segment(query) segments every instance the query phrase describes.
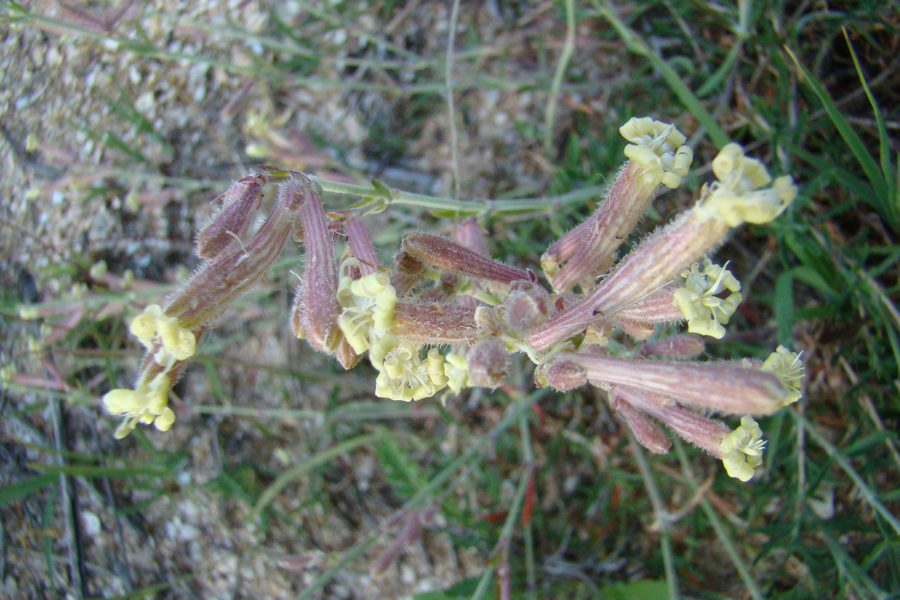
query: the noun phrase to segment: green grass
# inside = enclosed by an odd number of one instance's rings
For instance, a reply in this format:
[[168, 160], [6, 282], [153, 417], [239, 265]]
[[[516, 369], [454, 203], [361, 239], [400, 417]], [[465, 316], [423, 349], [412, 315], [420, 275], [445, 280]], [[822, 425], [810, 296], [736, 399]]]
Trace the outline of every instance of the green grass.
[[[173, 237], [174, 250], [157, 253], [152, 288], [121, 290], [90, 277], [88, 270], [109, 248], [56, 249], [42, 266], [29, 266], [44, 292], [37, 321], [19, 319], [21, 297], [12, 285], [2, 289], [3, 365], [16, 365], [17, 375], [5, 382], [2, 443], [8, 459], [0, 493], [7, 548], [19, 564], [42, 565], [31, 590], [65, 589], [76, 597], [99, 596], [107, 577], [90, 570], [84, 588], [74, 589], [66, 568], [86, 562], [132, 574], [121, 597], [166, 593], [171, 597], [202, 596], [205, 591], [182, 562], [170, 561], [153, 573], [123, 558], [126, 538], [144, 543], [160, 535], [159, 514], [200, 498], [236, 538], [239, 557], [266, 555], [271, 578], [300, 598], [322, 598], [366, 573], [370, 562], [400, 533], [389, 517], [432, 508], [442, 516], [423, 525], [425, 545], [400, 558], [412, 562], [440, 538], [465, 558], [455, 580], [416, 599], [499, 598], [506, 567], [513, 598], [669, 598], [892, 598], [900, 591], [900, 458], [896, 433], [900, 419], [900, 243], [900, 164], [895, 56], [900, 33], [898, 10], [863, 1], [823, 11], [818, 4], [737, 3], [649, 2], [626, 10], [607, 1], [559, 2], [539, 7], [499, 4], [506, 41], [473, 23], [477, 11], [462, 10], [452, 76], [460, 141], [478, 141], [474, 120], [481, 91], [496, 90], [506, 99], [530, 93], [537, 100], [507, 122], [513, 141], [494, 147], [499, 169], [460, 174], [463, 199], [474, 189], [495, 189], [494, 202], [460, 202], [397, 186], [377, 166], [416, 170], [415, 142], [445, 111], [444, 42], [384, 29], [406, 3], [303, 5], [307, 18], [295, 23], [272, 14], [258, 31], [236, 20], [184, 22], [208, 42], [195, 52], [174, 51], [150, 34], [153, 12], [139, 13], [130, 26], [99, 32], [17, 3], [0, 2], [0, 22], [56, 40], [63, 34], [110, 57], [130, 55], [136, 63], [208, 64], [227, 82], [255, 78], [255, 101], [271, 123], [304, 92], [333, 94], [348, 110], [378, 98], [363, 148], [372, 169], [348, 166], [355, 148], [328, 130], [301, 131], [354, 182], [333, 189], [356, 191], [384, 211], [378, 251], [390, 256], [404, 231], [434, 227], [449, 233], [454, 217], [471, 211], [491, 229], [494, 256], [533, 267], [545, 245], [591, 212], [623, 159], [618, 127], [630, 116], [648, 114], [673, 120], [690, 134], [696, 157], [689, 185], [694, 193], [710, 176], [702, 169], [728, 140], [740, 141], [778, 175], [791, 173], [802, 189], [793, 207], [769, 226], [744, 228], [718, 252], [741, 280], [754, 273], [744, 305], [724, 342], [708, 344], [709, 356], [762, 358], [779, 343], [806, 350], [807, 397], [762, 422], [768, 441], [765, 476], [749, 484], [738, 484], [705, 454], [679, 444], [670, 455], [651, 458], [630, 442], [595, 391], [535, 392], [524, 364], [510, 387], [469, 400], [402, 405], [373, 399], [373, 372], [364, 365], [346, 374], [285, 335], [290, 293], [303, 256], [290, 250], [262, 284], [237, 303], [235, 319], [210, 335], [178, 395], [185, 409], [169, 436], [139, 432], [122, 443], [109, 437], [116, 424], [98, 407], [100, 394], [133, 378], [138, 356], [123, 319], [168, 292], [161, 269], [191, 261], [186, 239], [151, 228], [152, 211], [123, 209], [116, 214], [142, 234]], [[127, 83], [98, 97], [110, 115], [100, 127], [75, 119], [69, 124], [103, 148], [103, 175], [89, 185], [63, 188], [85, 205], [172, 186], [181, 194], [169, 203], [183, 221], [240, 172], [197, 163], [136, 107], [137, 93]], [[76, 502], [109, 516], [107, 553], [94, 541], [66, 545], [62, 480], [81, 491]], [[278, 566], [278, 559], [320, 550], [323, 558], [308, 586]], [[660, 198], [641, 226], [647, 232], [692, 201], [680, 190]], [[257, 138], [233, 126], [233, 148], [202, 147], [225, 165]], [[30, 349], [25, 340], [50, 335], [39, 323], [61, 332], [48, 347]], [[81, 155], [65, 175], [88, 175], [98, 165]], [[248, 65], [222, 49], [260, 47]], [[88, 285], [87, 296], [73, 300], [66, 291], [77, 282]], [[63, 415], [56, 424], [45, 409], [58, 401]], [[503, 170], [515, 156], [527, 177]], [[229, 99], [211, 97], [208, 118]], [[183, 484], [181, 473], [195, 474], [205, 485]], [[327, 194], [327, 201], [349, 205], [348, 195]], [[591, 69], [623, 75], [591, 80]], [[406, 18], [430, 23], [423, 7]], [[356, 45], [351, 46], [333, 41], [339, 29]], [[234, 349], [269, 344], [251, 356]], [[506, 202], [510, 198], [536, 198], [532, 204]], [[430, 176], [453, 172], [445, 162]]]

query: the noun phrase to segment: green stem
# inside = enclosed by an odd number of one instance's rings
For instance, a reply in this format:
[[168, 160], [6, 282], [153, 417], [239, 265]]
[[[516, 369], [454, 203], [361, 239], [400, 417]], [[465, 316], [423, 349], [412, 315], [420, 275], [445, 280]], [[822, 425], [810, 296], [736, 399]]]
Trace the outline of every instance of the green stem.
[[[706, 497], [702, 495], [700, 505], [709, 520], [726, 554], [734, 565], [748, 592], [754, 600], [763, 600], [764, 597], [749, 569], [741, 557], [726, 529], [712, 505]], [[673, 442], [682, 470], [693, 493], [697, 492], [699, 486], [681, 441], [676, 437]]]
[[545, 154], [549, 155], [552, 149], [553, 125], [561, 84], [574, 50], [575, 36], [575, 15], [574, 0], [565, 0], [566, 20], [566, 36], [565, 41], [552, 82], [545, 115], [545, 131], [544, 148]]
[[591, 186], [556, 196], [537, 198], [529, 198], [498, 200], [485, 199], [469, 200], [456, 200], [452, 198], [423, 195], [389, 188], [391, 198], [386, 197], [385, 185], [362, 185], [333, 181], [309, 174], [310, 179], [321, 187], [322, 191], [336, 194], [380, 198], [385, 200], [388, 204], [414, 206], [431, 210], [443, 210], [457, 212], [461, 215], [470, 215], [512, 213], [543, 212], [569, 205], [604, 197], [607, 186]]
[[471, 600], [481, 600], [487, 592], [492, 581], [495, 568], [494, 564], [488, 565], [483, 574], [476, 589], [471, 598]]
[[631, 447], [646, 487], [659, 527], [668, 591], [670, 600], [675, 600], [679, 599], [678, 582], [674, 564], [674, 558], [671, 545], [671, 516], [655, 483], [652, 472], [640, 445], [630, 428], [624, 428], [628, 436]]

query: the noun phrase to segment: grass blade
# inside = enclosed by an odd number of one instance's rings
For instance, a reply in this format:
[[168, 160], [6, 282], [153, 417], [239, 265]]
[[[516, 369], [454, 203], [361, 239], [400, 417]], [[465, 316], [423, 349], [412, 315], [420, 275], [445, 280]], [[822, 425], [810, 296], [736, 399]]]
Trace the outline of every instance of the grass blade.
[[380, 431], [376, 433], [362, 435], [340, 443], [317, 453], [302, 463], [283, 473], [269, 486], [262, 493], [251, 511], [251, 518], [258, 518], [263, 510], [272, 502], [276, 495], [291, 483], [310, 470], [326, 463], [340, 455], [362, 446], [376, 443], [384, 434]]
[[37, 476], [0, 488], [0, 506], [4, 506], [17, 500], [35, 491], [43, 488], [54, 483], [57, 479], [54, 474], [47, 474]]

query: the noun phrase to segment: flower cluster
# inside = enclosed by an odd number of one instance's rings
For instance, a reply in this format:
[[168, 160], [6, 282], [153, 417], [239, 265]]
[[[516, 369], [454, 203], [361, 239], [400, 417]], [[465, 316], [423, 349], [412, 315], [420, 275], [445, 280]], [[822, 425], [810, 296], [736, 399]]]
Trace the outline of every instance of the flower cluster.
[[[468, 371], [461, 355], [450, 353], [443, 357], [435, 347], [422, 356], [423, 344], [399, 339], [393, 332], [397, 294], [386, 271], [377, 271], [355, 280], [349, 275], [343, 275], [340, 280], [337, 295], [342, 311], [338, 319], [338, 324], [347, 342], [358, 356], [368, 351], [371, 364], [378, 370], [375, 393], [378, 397], [407, 401], [418, 400], [432, 396], [447, 386], [459, 392], [468, 380]], [[347, 271], [359, 265], [359, 259], [347, 258], [342, 266], [342, 271]]]
[[[663, 427], [722, 460], [729, 475], [747, 482], [762, 465], [763, 433], [751, 415], [767, 415], [800, 398], [803, 367], [799, 355], [780, 346], [766, 361], [695, 361], [705, 348], [701, 336], [721, 338], [742, 299], [740, 283], [731, 272], [708, 258], [731, 229], [745, 223], [767, 223], [788, 207], [798, 192], [789, 176], [772, 179], [761, 162], [745, 156], [739, 144], [727, 144], [711, 164], [716, 180], [703, 187], [696, 204], [653, 233], [616, 262], [619, 250], [657, 194], [680, 186], [694, 158], [685, 136], [672, 125], [640, 117], [621, 126], [627, 158], [596, 212], [549, 246], [540, 260], [548, 286], [530, 269], [507, 265], [490, 257], [483, 231], [473, 216], [461, 221], [452, 240], [426, 232], [407, 234], [391, 266], [382, 265], [363, 223], [367, 204], [326, 212], [309, 178], [290, 171], [267, 170], [237, 182], [222, 197], [222, 210], [199, 235], [198, 254], [207, 262], [164, 306], [152, 305], [132, 321], [131, 331], [148, 350], [133, 390], [113, 390], [103, 398], [107, 409], [126, 418], [117, 435], [124, 435], [140, 421], [167, 430], [176, 416], [168, 404], [168, 392], [203, 332], [234, 298], [265, 273], [290, 238], [304, 241], [307, 255], [291, 316], [292, 331], [316, 350], [333, 356], [347, 369], [366, 356], [376, 371], [375, 395], [405, 402], [460, 393], [465, 387], [498, 387], [509, 377], [511, 354], [522, 353], [535, 364], [535, 383], [562, 391], [589, 384], [607, 391], [610, 405], [642, 444], [654, 452], [667, 452], [671, 443]], [[248, 236], [249, 219], [269, 184], [277, 186], [276, 206], [257, 233]], [[740, 416], [740, 425], [733, 431], [714, 414]], [[665, 336], [674, 326], [685, 321], [688, 334]]]

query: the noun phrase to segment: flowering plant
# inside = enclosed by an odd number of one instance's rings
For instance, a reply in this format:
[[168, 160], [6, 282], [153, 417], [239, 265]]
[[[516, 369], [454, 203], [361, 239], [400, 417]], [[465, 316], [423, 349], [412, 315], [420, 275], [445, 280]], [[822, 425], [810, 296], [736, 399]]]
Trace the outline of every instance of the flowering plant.
[[[771, 178], [765, 167], [736, 144], [727, 144], [711, 164], [716, 181], [703, 187], [695, 205], [649, 236], [616, 263], [617, 251], [657, 193], [680, 186], [694, 158], [684, 135], [673, 126], [648, 118], [635, 118], [621, 127], [627, 159], [596, 212], [548, 247], [540, 263], [550, 287], [542, 285], [533, 270], [513, 267], [492, 259], [475, 217], [460, 221], [453, 240], [425, 232], [406, 234], [392, 265], [381, 265], [362, 219], [378, 202], [326, 213], [314, 183], [305, 174], [268, 168], [237, 182], [221, 196], [221, 210], [198, 235], [197, 253], [206, 262], [164, 305], [152, 305], [132, 320], [129, 328], [147, 349], [134, 389], [107, 392], [102, 401], [109, 412], [125, 417], [115, 436], [124, 437], [140, 422], [168, 430], [176, 420], [167, 393], [194, 353], [198, 339], [235, 298], [263, 276], [291, 238], [306, 244], [306, 262], [291, 315], [292, 331], [319, 352], [333, 355], [345, 369], [354, 367], [365, 355], [376, 370], [375, 395], [392, 400], [417, 401], [440, 393], [457, 394], [469, 386], [498, 387], [509, 373], [509, 354], [524, 353], [535, 365], [535, 384], [563, 391], [588, 384], [607, 390], [610, 405], [645, 447], [659, 454], [672, 445], [659, 424], [721, 459], [730, 475], [747, 482], [762, 464], [763, 435], [752, 415], [766, 415], [800, 398], [803, 366], [798, 355], [781, 346], [765, 362], [694, 361], [704, 348], [701, 336], [720, 337], [742, 299], [738, 278], [708, 258], [731, 229], [745, 223], [768, 223], [787, 208], [798, 192], [790, 177]], [[277, 186], [274, 208], [258, 231], [249, 235], [249, 223], [269, 185]], [[687, 322], [687, 333], [666, 338], [658, 324]], [[733, 431], [711, 413], [741, 416], [741, 424]], [[337, 233], [346, 237], [341, 254], [336, 254]]]

